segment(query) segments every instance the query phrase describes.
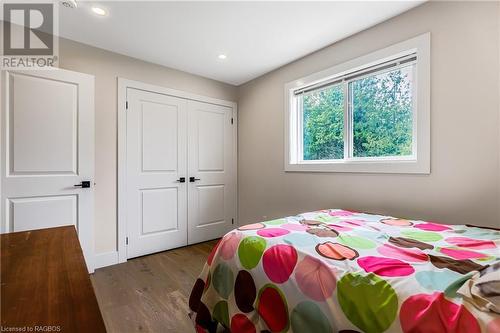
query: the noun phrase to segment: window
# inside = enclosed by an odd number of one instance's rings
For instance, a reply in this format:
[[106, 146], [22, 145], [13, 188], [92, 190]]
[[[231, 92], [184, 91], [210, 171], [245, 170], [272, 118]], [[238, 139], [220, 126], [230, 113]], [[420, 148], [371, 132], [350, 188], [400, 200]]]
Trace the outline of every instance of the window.
[[286, 150], [285, 171], [375, 172], [398, 173], [430, 173], [429, 98], [429, 35], [426, 34], [343, 64], [292, 82], [285, 86], [285, 92], [288, 96], [285, 110], [286, 126]]

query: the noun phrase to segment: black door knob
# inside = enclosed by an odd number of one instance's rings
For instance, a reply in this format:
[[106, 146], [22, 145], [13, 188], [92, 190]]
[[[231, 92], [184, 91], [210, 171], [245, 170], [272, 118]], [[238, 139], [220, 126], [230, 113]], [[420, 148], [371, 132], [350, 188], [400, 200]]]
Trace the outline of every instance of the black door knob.
[[178, 181], [176, 182], [185, 183], [186, 180], [185, 177], [181, 177], [177, 180]]
[[189, 180], [190, 182], [194, 182], [200, 180], [201, 180], [201, 179], [193, 177], [190, 177]]
[[81, 181], [81, 183], [79, 184], [75, 184], [74, 187], [89, 188], [90, 188], [90, 185], [91, 187], [90, 181]]

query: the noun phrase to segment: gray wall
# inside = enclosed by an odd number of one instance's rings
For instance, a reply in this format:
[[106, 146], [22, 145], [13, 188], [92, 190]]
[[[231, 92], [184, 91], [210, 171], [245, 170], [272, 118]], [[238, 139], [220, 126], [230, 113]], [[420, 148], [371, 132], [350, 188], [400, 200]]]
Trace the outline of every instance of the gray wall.
[[117, 228], [117, 77], [121, 77], [216, 98], [236, 101], [237, 93], [236, 87], [198, 76], [156, 65], [65, 39], [60, 39], [60, 67], [71, 70], [91, 74], [95, 76], [95, 167], [95, 179], [96, 183], [95, 192], [95, 244], [96, 254], [116, 250]]
[[[430, 2], [332, 45], [241, 86], [239, 90], [239, 215], [241, 224], [317, 209], [339, 207], [411, 218], [419, 218], [454, 224], [470, 223], [487, 226], [500, 226], [499, 165], [499, 71], [499, 4], [495, 2]], [[419, 175], [288, 173], [283, 172], [284, 139], [283, 134], [283, 87], [285, 83], [426, 32], [431, 33], [431, 175]]]
[[[95, 242], [96, 254], [116, 250], [117, 224], [116, 208], [117, 190], [117, 76], [171, 88], [238, 102], [239, 112], [239, 150], [238, 167], [240, 224], [322, 208], [340, 207], [412, 218], [430, 219], [447, 223], [470, 223], [488, 226], [500, 226], [500, 153], [499, 117], [500, 101], [500, 7], [499, 3], [432, 2], [413, 9], [395, 18], [341, 41], [241, 86], [237, 87], [149, 63], [64, 39], [60, 40], [60, 67], [94, 75], [96, 79], [96, 137]], [[431, 31], [431, 100], [431, 124], [432, 128], [431, 175], [287, 173], [283, 172], [283, 87], [285, 83], [428, 31]]]

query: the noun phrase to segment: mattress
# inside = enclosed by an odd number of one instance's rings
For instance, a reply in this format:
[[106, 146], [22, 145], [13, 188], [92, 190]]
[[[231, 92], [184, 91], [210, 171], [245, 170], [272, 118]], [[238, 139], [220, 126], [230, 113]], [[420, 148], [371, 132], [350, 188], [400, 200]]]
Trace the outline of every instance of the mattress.
[[198, 332], [313, 332], [427, 332], [500, 332], [500, 315], [492, 311], [487, 311], [464, 298], [458, 290], [474, 275], [488, 267], [497, 267], [500, 260], [500, 231], [462, 225], [449, 225], [332, 209], [312, 212], [243, 226], [226, 234], [215, 246], [193, 288], [189, 299], [190, 315]]

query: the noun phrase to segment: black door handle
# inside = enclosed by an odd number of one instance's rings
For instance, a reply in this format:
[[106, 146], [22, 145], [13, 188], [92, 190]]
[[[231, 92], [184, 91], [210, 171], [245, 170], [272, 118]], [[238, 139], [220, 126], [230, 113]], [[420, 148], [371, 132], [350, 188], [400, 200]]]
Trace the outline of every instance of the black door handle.
[[190, 182], [194, 182], [200, 180], [201, 180], [201, 179], [193, 177], [190, 177], [189, 180]]
[[185, 183], [186, 180], [185, 177], [181, 177], [176, 181], [180, 183]]
[[81, 183], [79, 184], [75, 184], [74, 187], [89, 188], [90, 188], [90, 185], [91, 187], [90, 181], [81, 181]]

